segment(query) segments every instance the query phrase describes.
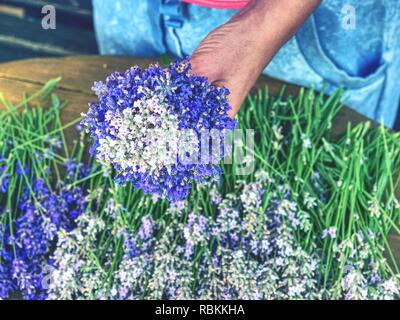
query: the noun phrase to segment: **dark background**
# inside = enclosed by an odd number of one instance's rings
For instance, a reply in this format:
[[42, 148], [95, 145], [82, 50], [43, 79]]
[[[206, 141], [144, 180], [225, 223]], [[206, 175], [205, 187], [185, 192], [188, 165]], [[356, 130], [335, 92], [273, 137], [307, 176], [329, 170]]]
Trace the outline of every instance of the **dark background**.
[[[62, 56], [69, 55], [97, 54], [98, 52], [93, 26], [92, 9], [91, 0], [54, 0], [50, 1], [34, 0], [0, 0], [0, 63], [13, 60], [37, 57]], [[43, 6], [48, 4], [54, 5], [56, 12], [56, 29], [43, 30], [41, 25], [41, 21], [44, 16], [41, 12]]]

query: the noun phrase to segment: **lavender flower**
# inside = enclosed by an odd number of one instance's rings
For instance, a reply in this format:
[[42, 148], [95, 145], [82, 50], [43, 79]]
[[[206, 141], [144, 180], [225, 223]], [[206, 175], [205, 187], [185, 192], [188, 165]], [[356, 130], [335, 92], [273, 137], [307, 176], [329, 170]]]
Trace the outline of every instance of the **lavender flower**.
[[[201, 131], [215, 129], [219, 131], [219, 138], [223, 139], [226, 133], [224, 129], [234, 129], [237, 121], [228, 118], [227, 113], [230, 108], [226, 98], [229, 93], [228, 89], [212, 86], [206, 78], [190, 73], [191, 65], [187, 59], [170, 64], [166, 71], [158, 63], [144, 70], [134, 67], [124, 73], [113, 73], [107, 79], [106, 83], [96, 82], [93, 88], [100, 101], [90, 103], [90, 108], [82, 123], [94, 141], [93, 151], [97, 159], [107, 165], [112, 165], [117, 171], [116, 181], [122, 183], [131, 182], [135, 188], [140, 188], [146, 193], [157, 194], [172, 201], [177, 201], [186, 197], [189, 193], [192, 181], [201, 182], [207, 181], [220, 174], [221, 170], [216, 161], [223, 155], [221, 146], [219, 155], [210, 151], [207, 160], [199, 162], [200, 142]], [[186, 156], [195, 161], [187, 161]]]
[[61, 229], [68, 231], [72, 230], [75, 226], [74, 220], [85, 210], [86, 200], [80, 187], [70, 188], [60, 185], [52, 192], [42, 179], [38, 179], [33, 184], [31, 189], [27, 188], [19, 203], [21, 214], [13, 223], [13, 232], [10, 228], [10, 223], [6, 224], [6, 229], [2, 231], [2, 246], [0, 252], [0, 298], [6, 298], [15, 293], [19, 293], [26, 299], [45, 299], [47, 295], [47, 290], [44, 285], [47, 274], [46, 266], [50, 265], [49, 256], [56, 239], [56, 233]]
[[329, 227], [328, 229], [324, 229], [322, 233], [322, 239], [323, 239], [329, 236], [330, 239], [335, 239], [336, 237], [337, 230], [336, 227]]

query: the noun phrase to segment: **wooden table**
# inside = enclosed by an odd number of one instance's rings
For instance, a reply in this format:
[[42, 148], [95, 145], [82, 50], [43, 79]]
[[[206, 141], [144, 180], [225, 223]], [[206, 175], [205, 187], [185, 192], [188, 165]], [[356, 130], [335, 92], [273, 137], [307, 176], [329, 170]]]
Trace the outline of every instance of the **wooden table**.
[[[61, 76], [63, 78], [56, 91], [61, 101], [68, 101], [67, 107], [63, 110], [62, 121], [66, 123], [75, 119], [88, 109], [87, 102], [97, 99], [91, 89], [94, 81], [103, 80], [113, 71], [123, 71], [134, 65], [140, 65], [144, 67], [153, 62], [154, 60], [125, 57], [91, 56], [74, 56], [76, 57], [36, 59], [22, 60], [15, 62], [0, 64], [0, 91], [13, 103], [21, 102], [21, 94], [25, 92], [30, 94], [40, 89], [49, 79]], [[334, 134], [339, 135], [345, 131], [348, 123], [356, 124], [362, 121], [367, 121], [368, 119], [345, 106], [334, 120], [333, 128]], [[268, 85], [270, 94], [275, 95], [279, 93], [281, 87], [284, 83], [277, 80], [261, 76], [255, 85], [255, 89]], [[392, 234], [389, 239], [399, 266], [400, 264], [400, 236]], [[293, 85], [287, 85], [287, 94], [295, 94], [300, 88]], [[75, 135], [71, 129], [66, 136]]]

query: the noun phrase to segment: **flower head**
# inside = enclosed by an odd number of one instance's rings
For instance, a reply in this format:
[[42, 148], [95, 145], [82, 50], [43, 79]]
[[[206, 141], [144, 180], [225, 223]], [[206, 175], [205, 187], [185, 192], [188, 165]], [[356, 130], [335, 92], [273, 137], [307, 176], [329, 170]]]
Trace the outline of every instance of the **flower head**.
[[93, 88], [100, 101], [90, 103], [90, 109], [82, 123], [94, 141], [92, 151], [98, 160], [104, 164], [113, 166], [117, 172], [116, 181], [121, 183], [132, 182], [133, 186], [142, 190], [146, 193], [157, 194], [172, 201], [178, 201], [186, 197], [189, 193], [192, 181], [203, 182], [219, 175], [221, 170], [217, 163], [223, 155], [223, 147], [217, 148], [217, 152], [210, 145], [210, 138], [203, 144], [200, 137], [204, 132], [213, 130], [212, 139], [217, 138], [222, 142], [227, 130], [236, 128], [236, 121], [228, 117], [227, 112], [231, 108], [227, 101], [229, 90], [225, 88], [218, 88], [210, 84], [207, 78], [190, 73], [191, 67], [189, 60], [172, 62], [165, 71], [159, 64], [153, 65], [144, 70], [138, 67], [133, 67], [124, 73], [113, 73], [107, 79], [106, 83], [96, 82]]

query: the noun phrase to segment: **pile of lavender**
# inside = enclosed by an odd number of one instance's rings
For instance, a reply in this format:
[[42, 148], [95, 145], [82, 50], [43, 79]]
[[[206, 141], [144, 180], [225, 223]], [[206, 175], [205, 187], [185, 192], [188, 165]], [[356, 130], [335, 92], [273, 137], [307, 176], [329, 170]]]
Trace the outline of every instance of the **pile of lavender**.
[[[0, 94], [0, 100], [8, 109], [0, 112], [0, 269], [0, 299], [317, 299], [397, 299], [400, 292], [399, 254], [394, 249], [393, 234], [399, 234], [400, 208], [397, 192], [400, 185], [400, 134], [391, 132], [382, 126], [374, 127], [368, 122], [348, 127], [346, 133], [333, 135], [333, 118], [340, 109], [340, 92], [328, 98], [311, 90], [301, 90], [295, 98], [270, 97], [264, 89], [248, 99], [238, 116], [239, 130], [255, 129], [254, 170], [246, 175], [238, 174], [238, 164], [222, 165], [223, 175], [207, 184], [192, 184], [193, 191], [183, 199], [174, 192], [165, 194], [160, 185], [149, 196], [129, 185], [115, 183], [125, 171], [113, 170], [88, 157], [86, 147], [93, 138], [80, 131], [76, 134], [74, 127], [82, 118], [63, 125], [59, 116], [63, 105], [52, 92], [57, 82], [53, 80], [37, 93], [24, 98], [20, 104], [13, 105]], [[28, 103], [39, 97], [47, 100], [50, 108], [28, 107]], [[125, 120], [104, 112], [104, 133], [110, 124]], [[99, 102], [90, 112], [93, 116], [109, 106]], [[98, 139], [95, 154], [105, 149], [104, 140]], [[76, 140], [66, 143], [71, 132], [75, 132]], [[156, 67], [143, 72], [162, 72]], [[200, 167], [192, 165], [193, 175]], [[86, 116], [84, 123], [96, 118]], [[134, 176], [127, 173], [127, 181]], [[211, 178], [204, 173], [202, 179]], [[107, 101], [117, 101], [108, 96]]]
[[[142, 202], [144, 214], [138, 221], [132, 224], [123, 222], [118, 212], [123, 206], [110, 199], [106, 206], [107, 215], [103, 220], [89, 211], [78, 218], [78, 227], [69, 234], [63, 233], [58, 236], [59, 242], [54, 255], [56, 266], [50, 276], [52, 280], [49, 289], [49, 298], [54, 299], [219, 299], [394, 299], [399, 292], [399, 280], [396, 276], [384, 275], [379, 267], [380, 261], [375, 258], [373, 250], [383, 251], [373, 238], [370, 242], [358, 233], [353, 239], [340, 243], [334, 258], [337, 264], [344, 263], [342, 280], [329, 279], [326, 290], [321, 283], [321, 268], [326, 265], [326, 258], [315, 245], [326, 236], [317, 233], [310, 238], [311, 244], [308, 249], [299, 240], [299, 236], [306, 237], [312, 230], [311, 216], [300, 209], [305, 204], [297, 202], [288, 185], [278, 185], [266, 171], [257, 171], [254, 182], [239, 181], [233, 194], [220, 195], [214, 184], [211, 196], [211, 205], [216, 208], [215, 217], [205, 215], [208, 208], [199, 206], [195, 210], [187, 203], [182, 202], [176, 203], [165, 211], [163, 219], [153, 217], [148, 203]], [[87, 252], [98, 252], [96, 240], [102, 234], [113, 235], [114, 240], [104, 252], [100, 268], [97, 259]], [[352, 248], [353, 252], [343, 260], [345, 246]], [[265, 204], [267, 189], [269, 205]]]
[[86, 202], [80, 187], [69, 189], [61, 185], [52, 192], [41, 178], [33, 184], [33, 190], [26, 189], [19, 203], [21, 214], [15, 221], [14, 225], [6, 224], [1, 226], [0, 234], [3, 240], [0, 256], [1, 261], [0, 296], [5, 297], [17, 292], [27, 299], [43, 299], [47, 297], [46, 286], [48, 274], [52, 264], [50, 255], [57, 240], [57, 232], [61, 230], [72, 231], [75, 226], [75, 220], [84, 212]]
[[[118, 173], [115, 180], [121, 183], [131, 182], [135, 188], [141, 189], [148, 194], [155, 194], [173, 201], [178, 201], [188, 196], [193, 180], [197, 183], [208, 181], [222, 173], [218, 163], [223, 156], [223, 147], [213, 152], [209, 141], [201, 145], [201, 132], [212, 130], [218, 134], [218, 139], [223, 141], [227, 130], [236, 128], [236, 122], [226, 114], [231, 108], [226, 100], [229, 93], [227, 88], [218, 88], [210, 84], [207, 78], [192, 74], [189, 59], [172, 63], [165, 69], [157, 63], [144, 70], [137, 66], [122, 73], [115, 72], [108, 77], [106, 83], [96, 82], [93, 88], [99, 101], [90, 103], [90, 108], [82, 123], [93, 140], [93, 152], [97, 160], [106, 165], [111, 165]], [[202, 148], [207, 150], [206, 156], [202, 156]]]
[[47, 299], [49, 273], [53, 267], [52, 255], [57, 241], [57, 233], [61, 231], [70, 232], [76, 228], [76, 219], [85, 212], [87, 205], [87, 194], [84, 183], [75, 183], [91, 174], [92, 166], [82, 163], [82, 153], [75, 147], [83, 142], [81, 139], [74, 142], [74, 152], [68, 151], [60, 118], [61, 104], [56, 96], [51, 96], [50, 109], [45, 111], [39, 107], [34, 110], [28, 107], [28, 102], [38, 97], [49, 96], [58, 81], [54, 80], [48, 82], [41, 90], [32, 96], [24, 99], [22, 103], [15, 106], [0, 95], [1, 101], [9, 109], [0, 112], [0, 120], [2, 124], [0, 131], [0, 291], [0, 298]]

